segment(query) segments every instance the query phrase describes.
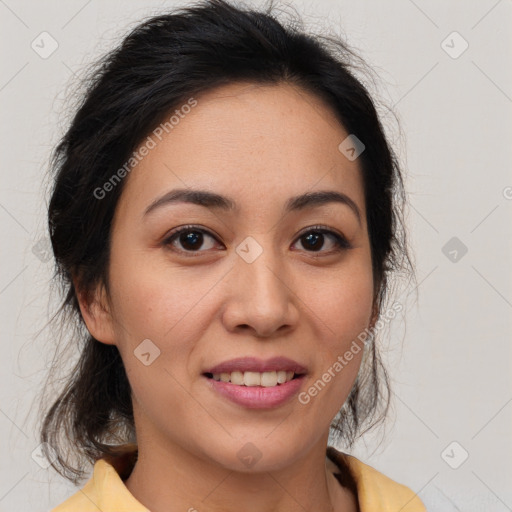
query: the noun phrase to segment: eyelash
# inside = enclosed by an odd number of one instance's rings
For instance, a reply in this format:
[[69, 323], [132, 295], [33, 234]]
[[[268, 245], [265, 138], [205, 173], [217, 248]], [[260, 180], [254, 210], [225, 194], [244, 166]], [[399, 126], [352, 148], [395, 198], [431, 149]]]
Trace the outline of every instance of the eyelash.
[[[336, 249], [329, 251], [305, 251], [315, 254], [327, 253], [327, 255], [347, 250], [352, 248], [352, 246], [344, 236], [322, 225], [315, 225], [308, 228], [297, 237], [296, 242], [308, 234], [314, 233], [331, 236], [334, 240], [336, 247]], [[207, 235], [217, 240], [216, 236], [209, 232], [209, 231], [194, 225], [186, 225], [173, 231], [163, 240], [162, 245], [167, 247], [171, 246], [173, 241], [178, 238], [181, 234], [194, 231]], [[189, 257], [195, 257], [206, 251], [190, 251], [172, 248], [171, 250], [185, 254]]]

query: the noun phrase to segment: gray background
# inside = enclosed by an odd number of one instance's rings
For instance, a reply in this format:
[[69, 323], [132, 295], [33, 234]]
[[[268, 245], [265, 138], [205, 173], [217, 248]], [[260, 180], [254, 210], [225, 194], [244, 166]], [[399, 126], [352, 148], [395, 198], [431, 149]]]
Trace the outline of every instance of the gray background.
[[[433, 511], [512, 511], [512, 377], [511, 366], [512, 270], [512, 199], [511, 146], [512, 66], [512, 1], [373, 1], [317, 0], [292, 2], [310, 27], [320, 31], [328, 19], [333, 30], [341, 32], [379, 74], [379, 96], [398, 113], [402, 132], [398, 132], [390, 115], [383, 119], [406, 168], [409, 197], [408, 221], [417, 268], [419, 301], [412, 301], [413, 289], [401, 296], [408, 313], [392, 326], [384, 351], [396, 396], [386, 428], [365, 437], [352, 452], [392, 478], [409, 485]], [[49, 152], [66, 126], [67, 93], [85, 65], [118, 42], [125, 32], [145, 16], [185, 2], [87, 1], [30, 1], [0, 0], [0, 23], [3, 49], [0, 80], [2, 185], [0, 195], [0, 222], [2, 233], [2, 260], [0, 280], [1, 333], [0, 448], [1, 453], [0, 510], [46, 511], [77, 490], [38, 463], [34, 417], [36, 392], [41, 388], [55, 343], [51, 332], [41, 331], [53, 310], [48, 301], [51, 266], [45, 240], [45, 176]], [[59, 47], [47, 56], [54, 41]]]

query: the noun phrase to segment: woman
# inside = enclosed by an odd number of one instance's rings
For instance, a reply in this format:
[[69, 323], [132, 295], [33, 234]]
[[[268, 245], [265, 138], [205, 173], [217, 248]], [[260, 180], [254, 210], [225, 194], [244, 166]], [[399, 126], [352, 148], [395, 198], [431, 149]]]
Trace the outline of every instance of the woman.
[[[198, 510], [315, 511], [409, 512], [426, 510], [413, 491], [327, 443], [331, 435], [349, 448], [360, 433], [385, 417], [388, 381], [379, 359], [376, 338], [379, 322], [392, 317], [401, 304], [387, 305], [390, 272], [406, 268], [409, 261], [400, 215], [401, 174], [368, 93], [349, 68], [354, 57], [342, 41], [305, 34], [276, 20], [271, 14], [238, 8], [221, 0], [214, 0], [146, 20], [97, 66], [83, 102], [53, 157], [54, 186], [49, 207], [49, 228], [58, 271], [67, 292], [61, 311], [74, 317], [83, 341], [80, 359], [59, 399], [45, 415], [40, 438], [56, 470], [76, 483], [84, 473], [84, 462], [95, 462], [92, 479], [53, 512]], [[71, 446], [75, 464], [64, 457], [63, 440]]]

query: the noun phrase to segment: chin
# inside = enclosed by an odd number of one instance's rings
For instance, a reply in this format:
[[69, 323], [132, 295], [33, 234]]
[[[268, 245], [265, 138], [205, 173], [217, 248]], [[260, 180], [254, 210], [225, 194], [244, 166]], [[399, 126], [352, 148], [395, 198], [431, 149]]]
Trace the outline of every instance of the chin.
[[261, 436], [248, 435], [243, 438], [229, 438], [228, 445], [221, 446], [217, 446], [213, 454], [210, 445], [208, 450], [203, 452], [214, 463], [221, 466], [225, 469], [242, 473], [256, 473], [281, 470], [292, 464], [300, 455], [301, 451], [304, 447], [301, 442], [295, 444], [291, 441], [289, 436], [286, 436], [286, 445], [280, 438], [276, 443], [276, 439], [270, 441], [270, 437], [274, 436], [283, 435], [277, 432], [268, 436], [268, 432], [262, 433]]

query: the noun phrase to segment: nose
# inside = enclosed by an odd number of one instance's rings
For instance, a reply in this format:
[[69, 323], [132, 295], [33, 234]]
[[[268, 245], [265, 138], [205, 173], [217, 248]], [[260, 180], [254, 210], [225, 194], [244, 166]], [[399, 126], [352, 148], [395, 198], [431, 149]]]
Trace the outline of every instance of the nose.
[[235, 258], [234, 268], [229, 272], [226, 287], [228, 295], [224, 307], [222, 318], [226, 329], [231, 332], [242, 331], [250, 331], [255, 336], [265, 338], [291, 330], [295, 327], [300, 316], [298, 306], [300, 301], [294, 288], [294, 283], [290, 272], [287, 272], [282, 257], [270, 248], [265, 248], [255, 260], [250, 262], [237, 254]]

